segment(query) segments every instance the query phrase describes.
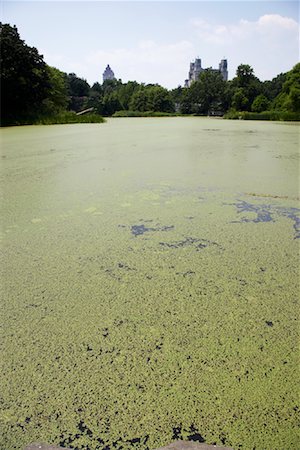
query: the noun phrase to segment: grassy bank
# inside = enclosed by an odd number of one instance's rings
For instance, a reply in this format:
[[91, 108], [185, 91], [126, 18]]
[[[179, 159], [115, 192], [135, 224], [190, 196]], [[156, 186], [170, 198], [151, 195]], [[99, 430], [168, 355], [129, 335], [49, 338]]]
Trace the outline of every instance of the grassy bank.
[[142, 112], [140, 111], [133, 111], [129, 110], [129, 111], [122, 110], [120, 111], [116, 111], [113, 115], [112, 117], [168, 117], [179, 116], [182, 114], [176, 113], [161, 112], [149, 111]]
[[36, 124], [46, 125], [55, 124], [62, 124], [83, 123], [102, 123], [106, 120], [101, 116], [97, 114], [93, 114], [79, 115], [73, 112], [64, 112], [50, 117], [41, 118], [34, 122]]
[[7, 126], [30, 125], [41, 125], [62, 124], [90, 123], [102, 123], [106, 121], [101, 115], [95, 114], [78, 115], [75, 113], [70, 111], [66, 111], [50, 116], [46, 117], [30, 118], [22, 120], [12, 123], [1, 123], [1, 126]]
[[236, 111], [232, 110], [227, 112], [223, 117], [226, 119], [230, 119], [253, 120], [259, 120], [282, 121], [300, 121], [300, 112], [274, 111], [267, 111], [259, 113], [243, 111]]
[[[239, 111], [231, 110], [224, 114], [223, 119], [246, 120], [257, 120], [280, 121], [300, 121], [300, 113], [283, 111], [267, 111], [259, 113], [244, 111]], [[123, 111], [118, 111], [113, 114], [112, 117], [167, 117], [190, 116], [195, 116], [208, 117], [205, 115], [187, 114], [162, 112], [148, 111], [143, 112], [139, 111], [130, 111], [121, 110]]]

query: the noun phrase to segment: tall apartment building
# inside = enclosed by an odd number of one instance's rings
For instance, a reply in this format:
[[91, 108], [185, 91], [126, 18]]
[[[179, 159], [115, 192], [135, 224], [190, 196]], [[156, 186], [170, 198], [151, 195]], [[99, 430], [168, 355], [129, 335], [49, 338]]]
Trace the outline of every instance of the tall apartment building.
[[225, 82], [226, 81], [228, 80], [228, 74], [227, 63], [227, 59], [222, 59], [220, 63], [219, 64], [219, 70]]
[[103, 73], [103, 83], [106, 80], [110, 80], [115, 79], [115, 76], [113, 71], [112, 70], [108, 64], [104, 72]]
[[[194, 62], [190, 62], [190, 68], [187, 81], [186, 79], [185, 82], [185, 87], [189, 87], [193, 81], [194, 81], [198, 80], [200, 73], [207, 69], [202, 68], [201, 63], [201, 58], [197, 57]], [[227, 60], [223, 58], [219, 64], [219, 69], [211, 69], [220, 72], [224, 80], [227, 81], [228, 79]]]

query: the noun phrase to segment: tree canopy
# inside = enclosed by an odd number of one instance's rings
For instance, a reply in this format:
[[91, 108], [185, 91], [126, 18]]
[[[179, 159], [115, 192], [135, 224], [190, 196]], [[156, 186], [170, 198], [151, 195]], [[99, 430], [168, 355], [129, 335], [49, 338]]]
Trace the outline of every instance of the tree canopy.
[[21, 40], [16, 27], [0, 23], [0, 40], [1, 48], [0, 57], [1, 71], [2, 111], [2, 123], [9, 123], [32, 116], [41, 109], [43, 101], [47, 98], [48, 94], [51, 89], [50, 74], [46, 64], [36, 48], [27, 46], [23, 40]]

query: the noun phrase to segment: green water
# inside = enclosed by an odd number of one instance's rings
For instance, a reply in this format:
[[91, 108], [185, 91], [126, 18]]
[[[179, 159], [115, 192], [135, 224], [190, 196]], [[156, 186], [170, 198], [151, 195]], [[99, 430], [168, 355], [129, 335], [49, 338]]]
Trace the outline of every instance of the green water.
[[298, 251], [300, 231], [298, 192], [299, 130], [297, 124], [236, 121], [196, 118], [109, 119], [106, 124], [89, 124], [9, 128], [1, 130], [2, 258], [1, 270], [2, 290], [0, 354], [1, 450], [20, 449], [31, 442], [44, 442], [81, 449], [127, 448], [152, 449], [166, 444], [177, 438], [192, 439], [231, 446], [235, 449], [294, 449], [300, 446], [298, 427], [299, 397], [296, 385], [299, 373], [298, 299], [299, 293]]

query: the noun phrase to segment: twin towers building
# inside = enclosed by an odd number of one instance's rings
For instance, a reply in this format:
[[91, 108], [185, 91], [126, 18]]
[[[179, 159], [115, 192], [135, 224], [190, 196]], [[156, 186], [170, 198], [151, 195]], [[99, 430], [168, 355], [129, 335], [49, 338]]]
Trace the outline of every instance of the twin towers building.
[[[197, 57], [194, 62], [190, 62], [190, 68], [188, 76], [188, 79], [185, 80], [185, 87], [189, 87], [193, 81], [199, 80], [198, 79], [199, 75], [206, 69], [202, 68], [201, 63], [201, 58]], [[224, 81], [228, 81], [228, 77], [227, 60], [223, 58], [219, 64], [219, 68], [218, 69], [214, 69], [210, 68], [209, 69], [220, 73], [221, 74]]]
[[[193, 81], [196, 81], [201, 73], [205, 70], [201, 65], [201, 60], [198, 56], [194, 62], [190, 62], [190, 71], [189, 69], [188, 79], [185, 80], [185, 87], [189, 87]], [[219, 69], [210, 69], [220, 73], [225, 81], [229, 80], [228, 79], [227, 60], [223, 58], [219, 64]], [[110, 67], [108, 64], [103, 74], [103, 82], [106, 80], [111, 80], [115, 79], [115, 77], [114, 73]]]

